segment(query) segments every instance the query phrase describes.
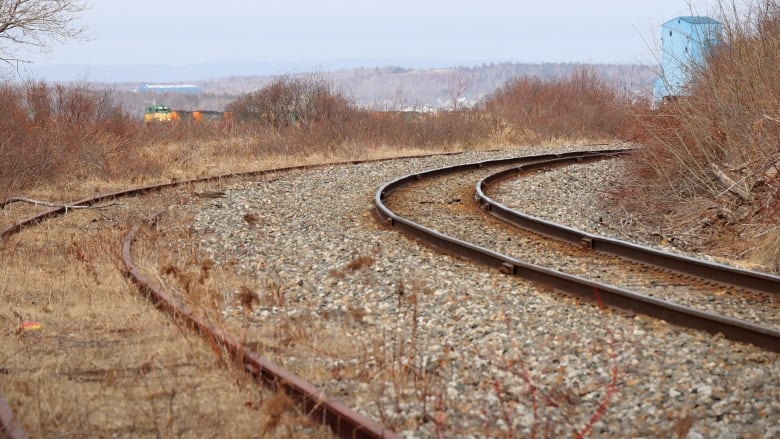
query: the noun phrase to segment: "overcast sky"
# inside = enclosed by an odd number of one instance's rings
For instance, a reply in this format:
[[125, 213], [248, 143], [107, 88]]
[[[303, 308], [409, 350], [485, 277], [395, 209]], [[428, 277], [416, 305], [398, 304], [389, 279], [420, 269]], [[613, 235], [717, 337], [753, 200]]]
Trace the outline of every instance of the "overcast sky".
[[[29, 56], [37, 65], [58, 64], [75, 64], [87, 66], [141, 64], [181, 65], [233, 61], [291, 62], [316, 64], [358, 59], [377, 60], [474, 61], [629, 63], [653, 63], [660, 23], [680, 15], [691, 15], [691, 7], [686, 0], [321, 0], [274, 1], [258, 0], [85, 0], [89, 7], [80, 21], [91, 40], [56, 46], [48, 53]], [[694, 14], [707, 15], [707, 0], [693, 0]]]

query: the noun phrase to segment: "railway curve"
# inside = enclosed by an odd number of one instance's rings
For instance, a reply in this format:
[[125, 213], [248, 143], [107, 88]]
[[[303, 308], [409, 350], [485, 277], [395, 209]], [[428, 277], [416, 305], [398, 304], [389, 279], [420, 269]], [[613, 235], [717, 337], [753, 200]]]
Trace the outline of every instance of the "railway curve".
[[[457, 352], [450, 352], [446, 357], [442, 357], [437, 360], [434, 356], [433, 364], [429, 364], [427, 367], [434, 371], [439, 369], [441, 367], [436, 364], [443, 364], [447, 362], [454, 361], [453, 358], [458, 358]], [[485, 363], [488, 360], [477, 352], [477, 356], [473, 356], [473, 348], [467, 348], [463, 351], [472, 356], [471, 360], [479, 364]], [[560, 399], [564, 397], [554, 392], [552, 393], [546, 393], [544, 397], [548, 399], [549, 402], [560, 403], [563, 401]], [[565, 406], [566, 398], [571, 398], [573, 397], [578, 399], [583, 398], [591, 398], [592, 393], [590, 393], [590, 390], [583, 390], [581, 395], [587, 395], [583, 397], [576, 395], [572, 396], [571, 394], [567, 394], [563, 400]], [[539, 388], [538, 392], [546, 391], [543, 384], [540, 383], [542, 380], [541, 376], [537, 377], [535, 374], [530, 377], [534, 379], [533, 383]], [[471, 431], [476, 431], [482, 433], [488, 431], [487, 425], [481, 423], [487, 421], [478, 421], [476, 427]], [[631, 387], [637, 385], [632, 383], [630, 376], [628, 382], [624, 382], [622, 377], [616, 384], [619, 393], [621, 386], [626, 386]], [[445, 416], [439, 418], [440, 412], [436, 412], [435, 419], [432, 415], [433, 420], [428, 419], [428, 423], [436, 424], [438, 422], [451, 422], [447, 421]], [[631, 365], [629, 364], [623, 365], [623, 359], [620, 359], [621, 363], [621, 375], [623, 372], [623, 368], [626, 367], [627, 369], [625, 373], [631, 375]], [[495, 397], [492, 397], [484, 399], [484, 407], [480, 406], [480, 407], [485, 408], [489, 404], [493, 404], [496, 402], [490, 399]], [[489, 378], [491, 377], [494, 379], [498, 378], [496, 374], [500, 374], [504, 372], [498, 371], [500, 372], [487, 372], [488, 375], [485, 375]], [[470, 324], [473, 328], [473, 323], [469, 322], [461, 321], [461, 326], [468, 328]], [[705, 392], [702, 394], [706, 395], [707, 389], [707, 385], [699, 386], [701, 392]], [[439, 320], [433, 316], [429, 315], [426, 310], [426, 318], [431, 318], [435, 322], [439, 322]], [[250, 367], [250, 373], [257, 373], [259, 369], [256, 367]], [[625, 431], [613, 426], [608, 428], [613, 431]], [[508, 401], [512, 404], [516, 403], [514, 401], [515, 396], [509, 396], [510, 399]], [[473, 398], [472, 396], [471, 401], [481, 401], [483, 398], [479, 397]], [[519, 429], [520, 427], [516, 425], [510, 425], [509, 428], [512, 429]], [[527, 358], [524, 360], [529, 361], [529, 366], [534, 364], [532, 359]], [[534, 414], [534, 418], [533, 422], [536, 423], [536, 408], [533, 409]], [[713, 396], [720, 395], [717, 389], [713, 392]], [[438, 297], [439, 293], [438, 289], [432, 294]], [[452, 388], [461, 390], [461, 384], [457, 384], [457, 387]], [[490, 430], [497, 434], [500, 431], [506, 431], [504, 430]], [[450, 413], [450, 419], [458, 419], [451, 414]], [[381, 270], [386, 270], [387, 269], [383, 263]], [[377, 186], [373, 184], [371, 194]], [[500, 419], [491, 418], [494, 422], [498, 420], [500, 424]], [[531, 413], [531, 408], [529, 405], [527, 413]], [[530, 335], [533, 339], [533, 334], [537, 331], [533, 331]], [[453, 389], [450, 389], [448, 383], [447, 392]], [[508, 393], [499, 393], [499, 398], [501, 394], [508, 395]], [[290, 207], [291, 203], [286, 203], [285, 205]], [[523, 380], [519, 380], [522, 388]], [[603, 426], [598, 426], [595, 428], [606, 428]], [[396, 175], [403, 175], [399, 171]], [[454, 400], [453, 402], [457, 402], [457, 404], [463, 404]], [[611, 348], [606, 348], [609, 353]], [[510, 388], [508, 383], [507, 385], [507, 390]], [[459, 423], [457, 427], [452, 427], [457, 429], [460, 425]], [[456, 429], [450, 431], [461, 431]], [[506, 164], [511, 164], [508, 160]], [[514, 430], [517, 431], [525, 431], [523, 430]], [[35, 224], [34, 220], [31, 224]], [[420, 297], [421, 301], [424, 297]], [[598, 431], [605, 431], [603, 430], [595, 430]], [[388, 235], [388, 234], [384, 233], [383, 235]], [[605, 388], [609, 387], [610, 386], [605, 386]], [[445, 368], [440, 370], [446, 370]], [[717, 386], [713, 386], [714, 389]], [[540, 407], [540, 413], [542, 410]], [[541, 412], [539, 416], [542, 416]], [[541, 425], [539, 428], [543, 428]], [[394, 234], [389, 234], [390, 236]], [[755, 355], [754, 353], [750, 355]], [[521, 422], [526, 422], [525, 420]], [[380, 270], [378, 267], [377, 270]], [[749, 352], [753, 351], [748, 350]], [[392, 242], [392, 238], [390, 241]], [[376, 271], [379, 273], [380, 271]], [[474, 331], [468, 332], [470, 333]], [[539, 402], [541, 403], [541, 399]], [[578, 421], [574, 421], [575, 423]], [[379, 184], [379, 182], [376, 183]], [[380, 230], [381, 233], [381, 227]], [[376, 263], [379, 264], [379, 262]], [[448, 395], [450, 394], [446, 393]]]
[[227, 349], [235, 359], [242, 362], [245, 369], [259, 382], [275, 391], [282, 391], [296, 402], [297, 406], [315, 422], [329, 426], [334, 435], [339, 438], [370, 439], [382, 438], [389, 439], [401, 438], [396, 434], [372, 420], [346, 406], [337, 400], [329, 397], [312, 385], [281, 367], [263, 358], [246, 346], [236, 337], [213, 325], [202, 317], [196, 315], [148, 277], [136, 267], [132, 257], [132, 246], [140, 226], [136, 226], [127, 234], [122, 247], [122, 258], [129, 275], [142, 291], [146, 293], [157, 307], [182, 321], [205, 337], [214, 340]]
[[[134, 266], [130, 249], [140, 226], [131, 228], [122, 244], [121, 255], [128, 276], [149, 299], [161, 310], [175, 318], [183, 320], [185, 324], [206, 338], [222, 344], [236, 359], [243, 361], [246, 371], [261, 384], [274, 391], [281, 390], [293, 400], [299, 409], [317, 423], [328, 426], [337, 438], [385, 438], [390, 439], [398, 437], [395, 433], [328, 396], [283, 368], [264, 359], [239, 342], [235, 336], [228, 334], [192, 313], [155, 284]], [[186, 185], [221, 181], [238, 178], [257, 177], [300, 170], [312, 169], [343, 164], [357, 164], [367, 162], [361, 159], [353, 161], [312, 165], [304, 165], [237, 173], [231, 173], [150, 185], [105, 193], [53, 207], [32, 216], [16, 221], [0, 230], [0, 245], [8, 237], [52, 218], [66, 214], [75, 207], [91, 206], [127, 197], [140, 196]], [[27, 439], [29, 435], [5, 399], [0, 393], [0, 432], [12, 439]]]
[[[697, 309], [583, 278], [522, 261], [462, 239], [452, 237], [413, 221], [394, 212], [387, 206], [386, 201], [391, 194], [406, 186], [421, 180], [450, 175], [469, 170], [508, 165], [508, 160], [499, 160], [446, 167], [400, 177], [379, 187], [375, 195], [375, 213], [379, 220], [443, 251], [491, 266], [506, 274], [522, 277], [589, 300], [662, 319], [674, 324], [725, 336], [732, 340], [753, 344], [774, 352], [780, 352], [780, 331], [774, 328]], [[484, 209], [500, 219], [538, 233], [571, 243], [668, 269], [709, 282], [719, 282], [762, 291], [775, 296], [780, 290], [780, 278], [763, 273], [747, 271], [641, 247], [630, 243], [603, 238], [575, 230], [565, 226], [514, 212], [485, 195], [485, 188], [490, 184], [515, 175], [522, 171], [540, 169], [561, 164], [611, 157], [630, 152], [625, 150], [605, 150], [565, 154], [525, 157], [517, 161], [519, 165], [492, 174], [476, 182], [475, 199]]]
[[741, 269], [721, 264], [663, 251], [625, 241], [618, 240], [589, 233], [549, 221], [511, 209], [490, 197], [487, 193], [490, 187], [506, 179], [520, 177], [523, 172], [534, 171], [534, 166], [507, 169], [487, 176], [477, 182], [475, 197], [482, 208], [494, 216], [514, 225], [549, 237], [581, 246], [597, 252], [601, 252], [689, 275], [740, 288], [744, 288], [767, 293], [773, 295], [780, 295], [780, 277], [761, 272]]

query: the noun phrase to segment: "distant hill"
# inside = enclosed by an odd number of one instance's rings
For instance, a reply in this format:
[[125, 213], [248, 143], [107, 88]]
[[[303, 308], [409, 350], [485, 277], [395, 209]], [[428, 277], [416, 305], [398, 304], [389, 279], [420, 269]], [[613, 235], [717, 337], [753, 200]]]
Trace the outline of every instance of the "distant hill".
[[[290, 76], [316, 76], [330, 82], [358, 105], [376, 110], [425, 109], [437, 109], [451, 107], [453, 97], [459, 98], [459, 105], [474, 105], [514, 78], [525, 76], [533, 76], [548, 79], [563, 77], [586, 65], [574, 63], [551, 63], [537, 64], [515, 63], [492, 63], [474, 66], [428, 69], [414, 69], [395, 66], [368, 68], [360, 67], [323, 72], [290, 74]], [[177, 108], [188, 110], [204, 109], [211, 110], [222, 110], [227, 104], [243, 94], [262, 88], [276, 76], [270, 75], [258, 75], [246, 76], [236, 75], [214, 79], [185, 82], [197, 86], [203, 91], [199, 94], [153, 93], [136, 91], [144, 82], [105, 83], [97, 85], [112, 89], [117, 102], [131, 110], [140, 112], [145, 104], [153, 100]], [[650, 67], [637, 65], [588, 64], [587, 66], [618, 89], [639, 97], [651, 97], [653, 83], [657, 75]]]

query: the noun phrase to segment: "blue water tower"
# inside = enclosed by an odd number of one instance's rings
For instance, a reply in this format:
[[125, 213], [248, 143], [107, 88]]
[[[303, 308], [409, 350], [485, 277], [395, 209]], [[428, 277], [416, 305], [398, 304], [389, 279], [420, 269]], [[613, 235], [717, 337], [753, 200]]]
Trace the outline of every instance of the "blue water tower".
[[705, 16], [681, 16], [663, 23], [662, 28], [661, 61], [662, 75], [655, 81], [654, 94], [655, 101], [659, 102], [685, 94], [685, 89], [693, 71], [704, 64], [707, 53], [721, 41], [722, 26], [720, 22]]

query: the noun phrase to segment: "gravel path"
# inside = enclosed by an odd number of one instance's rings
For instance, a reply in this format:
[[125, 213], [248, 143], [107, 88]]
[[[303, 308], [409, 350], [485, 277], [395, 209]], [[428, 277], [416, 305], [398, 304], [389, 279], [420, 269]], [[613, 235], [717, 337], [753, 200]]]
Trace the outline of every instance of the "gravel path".
[[[221, 266], [229, 266], [278, 299], [242, 312], [237, 291], [224, 290], [224, 316], [248, 321], [248, 337], [264, 338], [271, 325], [277, 349], [267, 355], [351, 406], [408, 437], [496, 437], [511, 431], [515, 437], [557, 437], [581, 432], [596, 437], [780, 437], [780, 365], [778, 355], [642, 317], [631, 318], [593, 306], [481, 267], [439, 254], [377, 224], [371, 213], [374, 192], [382, 183], [408, 173], [458, 163], [545, 152], [550, 150], [524, 149], [344, 166], [284, 174], [274, 180], [235, 184], [226, 189], [226, 198], [176, 208], [196, 213], [191, 227], [201, 246]], [[558, 220], [578, 226], [583, 216], [566, 217], [566, 212], [581, 209], [581, 200], [540, 194], [523, 200], [523, 206], [537, 203], [560, 212]], [[615, 179], [610, 167], [596, 167], [589, 172], [588, 181], [607, 182]], [[292, 330], [318, 333], [303, 344], [278, 333]], [[304, 367], [301, 358], [316, 350], [316, 363], [329, 373], [318, 373], [310, 363]], [[348, 346], [330, 344], [346, 338]]]

